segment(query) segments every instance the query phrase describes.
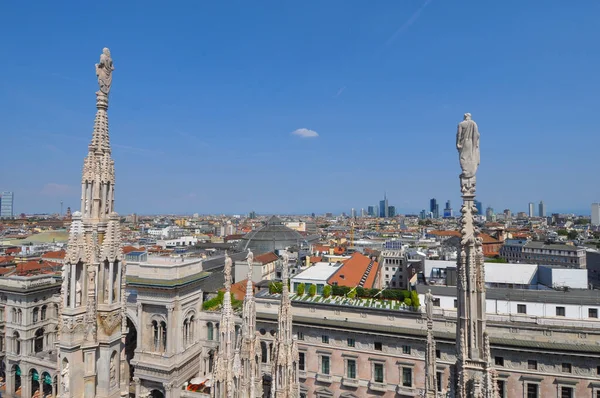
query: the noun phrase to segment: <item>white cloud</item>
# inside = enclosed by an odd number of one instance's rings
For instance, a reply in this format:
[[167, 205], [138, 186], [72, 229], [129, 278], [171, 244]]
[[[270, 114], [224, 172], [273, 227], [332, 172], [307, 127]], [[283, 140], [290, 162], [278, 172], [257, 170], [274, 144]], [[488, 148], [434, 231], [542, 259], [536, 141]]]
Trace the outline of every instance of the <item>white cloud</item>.
[[292, 132], [291, 134], [294, 135], [304, 138], [312, 138], [320, 136], [317, 132], [306, 128], [301, 128]]

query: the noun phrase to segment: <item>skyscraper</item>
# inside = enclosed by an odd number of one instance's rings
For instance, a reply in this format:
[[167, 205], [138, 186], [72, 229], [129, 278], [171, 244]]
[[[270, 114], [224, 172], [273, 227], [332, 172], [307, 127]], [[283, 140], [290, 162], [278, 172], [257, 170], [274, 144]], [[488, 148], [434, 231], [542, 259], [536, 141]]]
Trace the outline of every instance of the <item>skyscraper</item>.
[[529, 205], [528, 216], [531, 217], [535, 217], [534, 203], [532, 202], [530, 202]]
[[351, 210], [350, 217], [352, 218], [356, 218], [356, 211], [353, 207]]
[[374, 217], [375, 215], [375, 207], [373, 206], [368, 206], [367, 211], [368, 216], [370, 217]]
[[396, 210], [395, 206], [388, 206], [388, 217], [390, 217], [391, 218], [396, 216]]
[[445, 218], [449, 218], [453, 217], [453, 213], [450, 200], [449, 199], [446, 203], [446, 205], [443, 213], [443, 217]]
[[488, 207], [486, 210], [486, 221], [490, 221], [488, 222], [494, 221], [495, 216], [494, 211], [492, 207]]
[[384, 199], [380, 201], [379, 210], [379, 217], [384, 218], [385, 218], [389, 217], [389, 213], [387, 196], [384, 193]]
[[437, 202], [438, 201], [434, 198], [430, 199], [430, 211], [433, 215], [434, 218], [437, 218], [437, 213], [439, 216], [439, 208]]
[[478, 201], [479, 200], [474, 200], [474, 203], [477, 210], [477, 214], [482, 215], [484, 214], [483, 209], [483, 207], [482, 202]]
[[541, 217], [546, 217], [546, 210], [545, 203], [542, 201], [540, 201], [539, 206], [539, 212], [538, 216]]
[[0, 218], [12, 218], [14, 215], [14, 193], [6, 191], [0, 194]]
[[600, 203], [592, 203], [591, 208], [591, 224], [594, 226], [599, 226], [600, 224]]

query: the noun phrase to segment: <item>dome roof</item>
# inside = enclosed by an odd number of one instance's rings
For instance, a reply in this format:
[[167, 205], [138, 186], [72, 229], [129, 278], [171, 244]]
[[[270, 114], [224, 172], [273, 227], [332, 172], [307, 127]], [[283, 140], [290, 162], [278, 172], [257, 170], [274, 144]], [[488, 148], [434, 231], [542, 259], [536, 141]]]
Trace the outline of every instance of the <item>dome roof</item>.
[[305, 238], [298, 232], [285, 226], [281, 220], [277, 216], [272, 216], [267, 222], [265, 226], [252, 231], [242, 237], [240, 248], [243, 250], [250, 249], [258, 254], [270, 251], [279, 250], [304, 242]]

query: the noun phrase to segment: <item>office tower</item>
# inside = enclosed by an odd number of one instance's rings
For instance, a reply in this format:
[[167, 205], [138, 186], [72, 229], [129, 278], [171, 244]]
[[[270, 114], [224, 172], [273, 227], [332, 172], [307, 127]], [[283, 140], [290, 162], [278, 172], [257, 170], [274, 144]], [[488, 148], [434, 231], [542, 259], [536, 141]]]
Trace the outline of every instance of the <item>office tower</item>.
[[483, 210], [483, 206], [481, 201], [475, 200], [474, 203], [477, 210], [477, 214], [482, 215], [484, 214]]
[[486, 221], [493, 221], [494, 217], [494, 211], [492, 207], [488, 207], [486, 210]]
[[449, 199], [446, 203], [445, 211], [446, 210], [450, 210], [451, 208], [451, 202]]
[[545, 203], [542, 201], [540, 201], [539, 206], [539, 212], [538, 216], [541, 217], [546, 217], [546, 210]]
[[388, 202], [387, 197], [384, 193], [384, 199], [380, 201], [379, 210], [379, 217], [385, 218], [389, 217], [388, 210], [389, 212], [388, 206]]
[[420, 212], [419, 217], [422, 221], [423, 220], [427, 218], [429, 213], [424, 209]]
[[433, 218], [437, 218], [436, 219], [440, 217], [439, 204], [436, 203], [435, 208], [433, 214]]
[[453, 217], [453, 213], [450, 200], [449, 199], [446, 203], [446, 205], [443, 213], [443, 217], [445, 218], [449, 218]]
[[592, 203], [591, 208], [591, 224], [594, 226], [599, 226], [600, 224], [600, 203]]
[[363, 208], [361, 208], [360, 215], [361, 218], [364, 218], [366, 215], [365, 209]]
[[375, 207], [373, 206], [368, 206], [367, 211], [368, 216], [370, 217], [374, 217], [375, 215]]
[[430, 211], [434, 216], [434, 218], [438, 218], [434, 215], [436, 214], [436, 210], [439, 214], [439, 210], [438, 206], [437, 201], [435, 198], [431, 198], [433, 199], [430, 199]]
[[388, 217], [395, 217], [396, 213], [396, 209], [395, 206], [388, 206]]
[[510, 209], [505, 209], [504, 212], [503, 211], [506, 220], [510, 220], [512, 217], [512, 213]]
[[534, 204], [533, 202], [530, 202], [529, 205], [528, 213], [529, 217], [535, 217]]
[[352, 218], [356, 218], [356, 211], [353, 207], [351, 210], [350, 217]]
[[1, 193], [0, 212], [0, 218], [12, 218], [14, 215], [14, 193], [6, 191]]

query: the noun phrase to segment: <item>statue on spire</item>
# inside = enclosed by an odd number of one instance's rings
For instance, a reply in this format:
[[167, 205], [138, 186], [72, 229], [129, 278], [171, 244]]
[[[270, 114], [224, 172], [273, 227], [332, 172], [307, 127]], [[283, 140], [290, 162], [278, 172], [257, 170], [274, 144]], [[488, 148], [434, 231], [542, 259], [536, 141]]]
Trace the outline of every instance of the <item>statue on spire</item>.
[[95, 65], [96, 69], [96, 74], [98, 79], [99, 89], [100, 87], [99, 93], [102, 93], [108, 96], [111, 87], [112, 81], [112, 73], [114, 69], [113, 63], [110, 52], [109, 48], [104, 48], [102, 54], [101, 54], [99, 63]]
[[464, 120], [458, 124], [458, 129], [457, 133], [456, 146], [459, 153], [459, 159], [462, 172], [460, 176], [461, 180], [461, 187], [472, 186], [475, 184], [475, 175], [480, 162], [480, 157], [479, 142], [480, 136], [477, 124], [471, 118], [471, 113], [464, 113]]

